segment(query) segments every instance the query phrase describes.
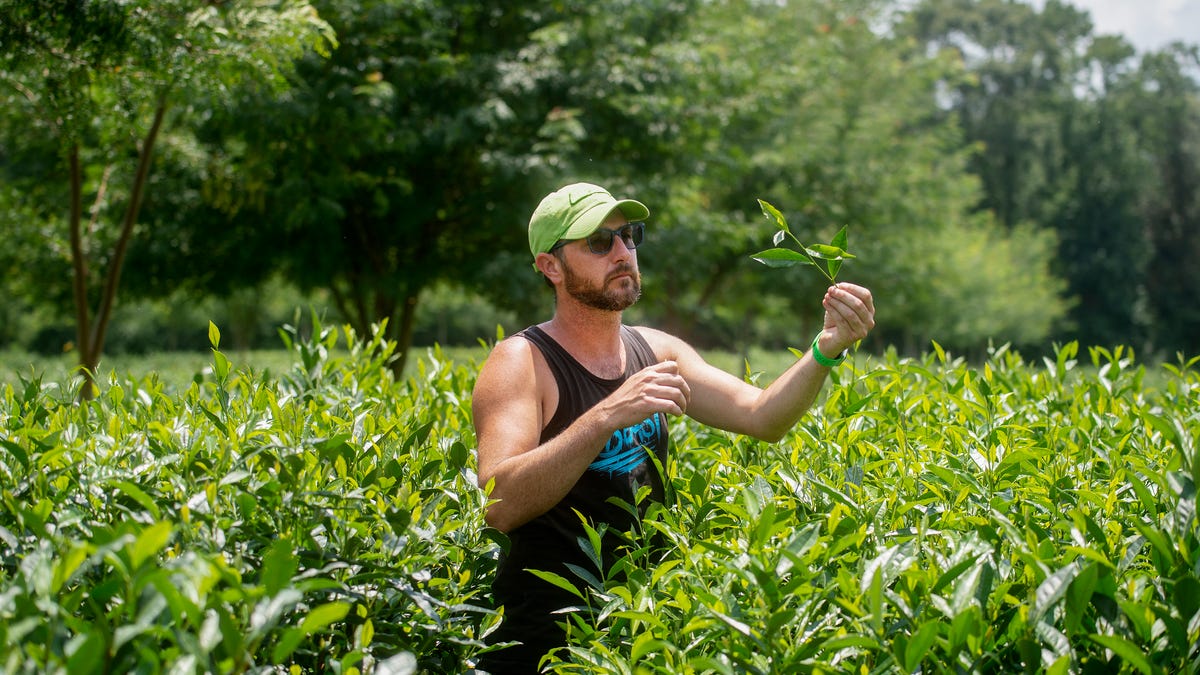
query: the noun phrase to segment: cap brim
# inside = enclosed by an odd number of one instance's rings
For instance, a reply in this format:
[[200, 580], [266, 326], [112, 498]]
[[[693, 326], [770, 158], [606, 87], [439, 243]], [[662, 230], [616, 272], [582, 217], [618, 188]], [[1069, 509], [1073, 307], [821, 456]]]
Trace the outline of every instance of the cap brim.
[[559, 238], [565, 240], [583, 239], [601, 227], [613, 212], [620, 210], [629, 222], [641, 221], [649, 216], [649, 209], [640, 202], [630, 199], [621, 199], [605, 208], [599, 208], [585, 214], [574, 222]]

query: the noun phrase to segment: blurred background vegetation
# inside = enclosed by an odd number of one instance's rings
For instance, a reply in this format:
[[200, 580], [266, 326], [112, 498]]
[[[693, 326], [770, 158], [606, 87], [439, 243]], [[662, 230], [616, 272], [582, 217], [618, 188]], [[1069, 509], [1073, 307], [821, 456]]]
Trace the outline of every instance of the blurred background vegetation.
[[498, 0], [130, 1], [0, 0], [0, 349], [63, 354], [94, 365], [101, 355], [206, 348], [208, 320], [220, 325], [226, 350], [278, 347], [277, 326], [310, 308], [363, 334], [383, 319], [407, 356], [408, 345], [472, 345], [550, 316], [553, 297], [530, 267], [525, 225], [539, 197], [565, 183], [587, 179], [648, 203], [652, 213], [640, 257], [646, 294], [627, 319], [677, 332], [703, 348], [732, 351], [803, 345], [819, 323], [821, 276], [805, 269], [767, 270], [748, 257], [769, 245], [774, 229], [757, 210], [758, 197], [777, 205], [804, 241], [822, 240], [848, 224], [854, 260], [841, 277], [873, 287], [879, 302], [878, 326], [865, 348], [921, 352], [930, 342], [977, 355], [992, 341], [1040, 353], [1056, 342], [1132, 346], [1147, 358], [1200, 353], [1200, 53], [1189, 43], [1141, 54], [1122, 37], [1097, 34], [1086, 11], [1052, 0], [1037, 7], [1009, 0], [786, 0], [613, 0], [515, 2]]

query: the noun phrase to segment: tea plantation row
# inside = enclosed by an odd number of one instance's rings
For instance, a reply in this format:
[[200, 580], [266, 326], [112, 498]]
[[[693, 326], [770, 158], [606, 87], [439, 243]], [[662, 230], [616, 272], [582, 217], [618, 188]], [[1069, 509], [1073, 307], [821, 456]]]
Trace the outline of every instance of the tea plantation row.
[[[1200, 548], [1197, 538], [1196, 486], [1200, 479], [1200, 380], [1194, 362], [1154, 367], [1153, 387], [1130, 354], [1067, 346], [1041, 365], [1001, 348], [979, 367], [934, 351], [924, 359], [863, 358], [836, 371], [820, 404], [781, 444], [766, 444], [675, 419], [667, 508], [654, 508], [614, 570], [593, 569], [553, 581], [578, 593], [579, 609], [570, 615], [572, 646], [549, 665], [560, 673], [816, 673], [1196, 672], [1200, 667]], [[0, 388], [0, 650], [4, 672], [296, 672], [459, 673], [468, 671], [500, 617], [490, 608], [489, 583], [504, 536], [483, 526], [484, 496], [475, 485], [470, 399], [477, 364], [452, 362], [435, 348], [403, 382], [389, 375], [390, 344], [319, 326], [311, 339], [288, 338], [295, 365], [280, 374], [239, 368], [214, 348], [212, 367], [183, 391], [156, 378], [104, 377], [95, 400], [78, 404], [76, 386], [34, 378]]]

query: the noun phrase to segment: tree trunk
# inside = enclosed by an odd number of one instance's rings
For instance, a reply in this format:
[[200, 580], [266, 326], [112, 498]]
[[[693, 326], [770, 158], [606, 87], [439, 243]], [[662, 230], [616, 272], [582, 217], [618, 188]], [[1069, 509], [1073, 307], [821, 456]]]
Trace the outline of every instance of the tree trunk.
[[400, 317], [396, 334], [397, 352], [398, 358], [393, 361], [391, 369], [398, 380], [402, 375], [409, 357], [420, 291], [416, 290], [405, 295], [400, 310]]
[[82, 398], [89, 399], [94, 395], [94, 360], [90, 351], [88, 331], [90, 321], [87, 293], [87, 265], [83, 245], [82, 222], [82, 170], [80, 164], [78, 143], [73, 143], [70, 148], [68, 157], [70, 180], [70, 207], [69, 224], [70, 244], [73, 272], [73, 289], [76, 317], [76, 348], [79, 352], [79, 362], [84, 368], [84, 385], [80, 393]]
[[138, 164], [128, 203], [124, 214], [121, 230], [108, 271], [102, 297], [96, 315], [91, 335], [90, 350], [94, 362], [98, 363], [100, 354], [102, 353], [107, 329], [115, 304], [117, 291], [129, 242], [139, 213], [149, 172], [154, 146], [165, 116], [166, 108], [166, 97], [164, 93], [159, 99], [152, 124], [143, 141], [139, 156]]

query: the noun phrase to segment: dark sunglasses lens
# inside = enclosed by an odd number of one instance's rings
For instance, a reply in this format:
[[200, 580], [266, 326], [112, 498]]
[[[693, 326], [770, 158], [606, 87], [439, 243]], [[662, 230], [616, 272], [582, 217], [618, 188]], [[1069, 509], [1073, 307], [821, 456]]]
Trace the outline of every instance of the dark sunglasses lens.
[[620, 230], [620, 234], [627, 247], [633, 249], [642, 243], [644, 236], [644, 224], [640, 222], [628, 224]]
[[612, 249], [614, 234], [612, 231], [600, 228], [587, 237], [586, 241], [589, 248], [592, 253], [599, 255], [607, 254]]
[[644, 223], [630, 223], [616, 230], [598, 229], [586, 238], [586, 243], [593, 254], [604, 255], [610, 252], [612, 247], [615, 236], [620, 236], [625, 246], [629, 249], [634, 249], [642, 243], [644, 235]]

